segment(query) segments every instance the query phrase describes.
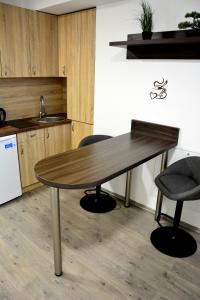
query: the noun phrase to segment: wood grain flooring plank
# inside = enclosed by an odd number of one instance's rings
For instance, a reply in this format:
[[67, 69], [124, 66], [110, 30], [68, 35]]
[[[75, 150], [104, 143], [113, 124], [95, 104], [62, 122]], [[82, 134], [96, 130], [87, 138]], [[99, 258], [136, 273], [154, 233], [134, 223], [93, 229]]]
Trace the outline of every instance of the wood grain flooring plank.
[[[118, 202], [118, 208], [106, 214], [93, 214], [85, 211], [78, 205], [83, 191], [61, 191], [61, 219], [63, 262], [63, 276], [57, 278], [53, 273], [53, 254], [51, 228], [50, 192], [48, 188], [42, 187], [34, 191], [27, 193], [15, 200], [0, 206], [0, 299], [15, 300], [93, 300], [196, 300], [200, 300], [200, 277], [199, 250], [191, 257], [184, 259], [179, 259], [166, 256], [160, 253], [151, 245], [149, 237], [152, 230], [157, 226], [153, 219], [153, 215], [136, 207], [124, 208], [122, 202]], [[199, 248], [199, 239], [197, 239]]]

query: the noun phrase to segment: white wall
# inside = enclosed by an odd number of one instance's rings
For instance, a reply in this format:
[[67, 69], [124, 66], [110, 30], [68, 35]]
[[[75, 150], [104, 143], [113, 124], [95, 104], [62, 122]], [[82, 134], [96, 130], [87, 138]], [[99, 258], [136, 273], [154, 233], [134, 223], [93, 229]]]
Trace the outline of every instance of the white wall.
[[[199, 73], [200, 65], [200, 61], [195, 60], [191, 61], [187, 60], [126, 60], [126, 50], [121, 48], [109, 47], [109, 41], [127, 40], [127, 34], [141, 32], [137, 19], [140, 13], [140, 0], [125, 1], [97, 7], [97, 29], [96, 54], [95, 110], [95, 133], [110, 134], [115, 136], [130, 131], [131, 119], [137, 119], [180, 127], [181, 129], [179, 143], [178, 147], [180, 152], [178, 157], [186, 155], [184, 149], [200, 153], [200, 140], [199, 136], [200, 128], [199, 116], [200, 106], [199, 92], [200, 80]], [[182, 21], [186, 12], [194, 10], [200, 11], [200, 0], [171, 0], [167, 1], [149, 0], [154, 10], [154, 31], [177, 30], [177, 26], [178, 22]], [[155, 208], [157, 190], [154, 183], [154, 179], [159, 170], [159, 158], [151, 161], [134, 171], [131, 197], [138, 202], [142, 203], [151, 208]], [[186, 204], [184, 210], [182, 219], [200, 228], [200, 201], [195, 201]], [[151, 100], [149, 94], [155, 80], [161, 80], [163, 76], [168, 82], [168, 97], [164, 100]], [[123, 195], [125, 182], [124, 176], [122, 176], [104, 185], [106, 188]], [[170, 211], [171, 204], [168, 199], [166, 210]], [[171, 158], [175, 161], [177, 153]], [[194, 217], [192, 211], [196, 212]]]

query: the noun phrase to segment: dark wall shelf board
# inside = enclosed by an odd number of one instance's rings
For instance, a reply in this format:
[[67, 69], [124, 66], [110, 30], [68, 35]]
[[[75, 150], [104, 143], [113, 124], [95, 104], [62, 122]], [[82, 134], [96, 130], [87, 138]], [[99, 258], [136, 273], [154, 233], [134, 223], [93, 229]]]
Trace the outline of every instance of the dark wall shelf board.
[[128, 35], [128, 40], [126, 41], [110, 42], [110, 46], [120, 47], [127, 48], [127, 59], [189, 59], [200, 59], [200, 31], [188, 30], [184, 30], [182, 31], [177, 31], [161, 32], [153, 33], [152, 39], [147, 40], [143, 40], [140, 34], [132, 34]]
[[109, 46], [119, 47], [126, 48], [127, 46], [127, 41], [120, 41], [116, 42], [111, 42], [110, 41]]
[[137, 47], [137, 46], [141, 47], [161, 45], [184, 45], [189, 44], [189, 45], [193, 44], [197, 44], [200, 43], [200, 37], [186, 37], [184, 38], [173, 38], [159, 39], [141, 40], [128, 40], [127, 45], [128, 46], [132, 46]]

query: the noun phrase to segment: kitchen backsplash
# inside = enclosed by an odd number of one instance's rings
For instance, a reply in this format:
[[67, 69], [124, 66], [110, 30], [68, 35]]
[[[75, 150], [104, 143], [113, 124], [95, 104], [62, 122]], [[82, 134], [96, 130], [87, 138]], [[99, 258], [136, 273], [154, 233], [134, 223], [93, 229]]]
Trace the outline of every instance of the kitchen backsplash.
[[67, 112], [66, 107], [67, 100], [66, 99], [66, 78], [11, 78], [13, 79], [7, 78], [9, 79], [0, 79], [0, 106], [6, 110], [7, 116], [7, 120], [26, 118], [39, 116], [39, 108], [40, 110], [39, 102], [40, 96], [43, 95], [45, 99], [45, 107], [48, 114], [54, 113]]

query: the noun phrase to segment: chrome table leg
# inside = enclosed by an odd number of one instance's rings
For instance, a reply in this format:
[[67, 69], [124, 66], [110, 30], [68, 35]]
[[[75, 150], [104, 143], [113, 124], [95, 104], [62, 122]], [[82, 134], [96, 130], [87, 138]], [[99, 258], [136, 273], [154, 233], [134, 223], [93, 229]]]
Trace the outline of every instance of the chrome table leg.
[[130, 196], [131, 186], [132, 170], [131, 170], [127, 172], [126, 179], [126, 183], [125, 198], [125, 202], [124, 206], [127, 207], [131, 206], [130, 205]]
[[[160, 190], [158, 190], [157, 201], [155, 215], [155, 220], [158, 220], [161, 213], [162, 209], [163, 196]], [[168, 156], [168, 152], [166, 152], [162, 154], [161, 165], [160, 172], [164, 171], [166, 169], [167, 165]]]
[[59, 190], [60, 189], [51, 187], [51, 199], [52, 219], [52, 227], [53, 239], [54, 257], [54, 261], [55, 275], [58, 276], [62, 275], [62, 264], [61, 245], [61, 239], [60, 220], [60, 209], [59, 194]]

